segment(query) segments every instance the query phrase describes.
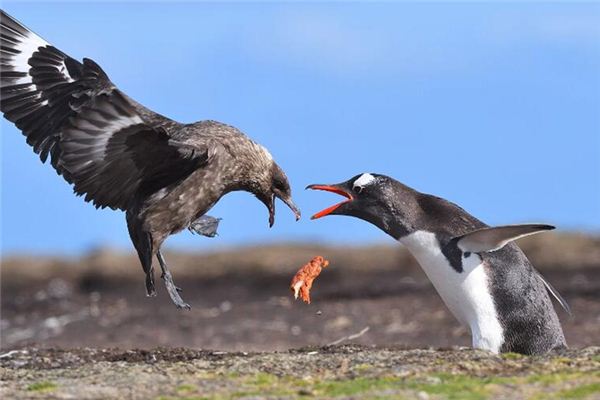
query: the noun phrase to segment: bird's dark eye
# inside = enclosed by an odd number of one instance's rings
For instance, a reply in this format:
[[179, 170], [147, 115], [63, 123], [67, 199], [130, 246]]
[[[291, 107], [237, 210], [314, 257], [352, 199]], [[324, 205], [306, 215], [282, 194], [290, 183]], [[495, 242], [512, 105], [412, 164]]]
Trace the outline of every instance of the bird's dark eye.
[[360, 194], [362, 192], [363, 188], [363, 187], [358, 185], [354, 185], [353, 187], [353, 191], [356, 193]]
[[287, 191], [286, 190], [286, 186], [284, 182], [280, 180], [274, 180], [273, 184], [274, 188], [279, 190], [283, 192]]

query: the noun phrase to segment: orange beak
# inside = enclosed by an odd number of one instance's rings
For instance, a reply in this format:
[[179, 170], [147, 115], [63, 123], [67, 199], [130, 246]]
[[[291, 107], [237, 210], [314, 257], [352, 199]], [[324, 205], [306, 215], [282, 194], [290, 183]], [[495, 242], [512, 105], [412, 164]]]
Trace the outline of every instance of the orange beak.
[[339, 187], [335, 185], [328, 185], [314, 184], [306, 187], [306, 189], [326, 191], [338, 194], [347, 198], [347, 200], [341, 202], [331, 206], [315, 214], [311, 218], [311, 220], [317, 219], [328, 215], [342, 205], [349, 202], [353, 200], [352, 195]]

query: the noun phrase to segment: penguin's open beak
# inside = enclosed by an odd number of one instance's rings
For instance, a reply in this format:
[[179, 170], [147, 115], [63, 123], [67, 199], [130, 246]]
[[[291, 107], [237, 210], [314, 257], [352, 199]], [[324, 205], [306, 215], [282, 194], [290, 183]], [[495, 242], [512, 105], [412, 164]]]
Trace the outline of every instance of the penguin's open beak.
[[328, 215], [332, 213], [340, 207], [345, 204], [350, 202], [355, 199], [350, 192], [341, 184], [326, 185], [320, 184], [311, 184], [306, 187], [306, 189], [326, 191], [335, 193], [340, 195], [346, 197], [347, 200], [341, 202], [331, 206], [315, 214], [311, 218], [311, 220], [317, 219]]

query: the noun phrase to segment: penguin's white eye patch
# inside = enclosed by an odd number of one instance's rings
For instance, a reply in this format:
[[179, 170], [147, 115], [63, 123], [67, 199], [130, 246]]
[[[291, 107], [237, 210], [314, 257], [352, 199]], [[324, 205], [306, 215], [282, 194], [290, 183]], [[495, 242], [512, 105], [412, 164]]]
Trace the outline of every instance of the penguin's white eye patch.
[[353, 186], [356, 187], [358, 186], [363, 188], [368, 185], [372, 183], [376, 178], [372, 175], [368, 173], [364, 173], [354, 181]]

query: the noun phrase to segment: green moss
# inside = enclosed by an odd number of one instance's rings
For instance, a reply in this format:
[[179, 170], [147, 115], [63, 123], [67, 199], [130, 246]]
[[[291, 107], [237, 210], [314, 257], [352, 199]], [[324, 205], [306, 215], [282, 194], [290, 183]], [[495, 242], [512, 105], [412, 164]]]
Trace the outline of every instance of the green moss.
[[367, 371], [373, 369], [373, 366], [369, 364], [363, 363], [355, 366], [352, 368], [358, 372], [362, 372]]
[[235, 371], [231, 372], [229, 372], [223, 375], [231, 379], [236, 379], [240, 377], [242, 375], [239, 372]]
[[27, 391], [44, 392], [49, 392], [54, 390], [58, 387], [55, 383], [48, 381], [41, 381], [28, 385], [27, 387]]
[[573, 360], [569, 358], [563, 357], [557, 357], [552, 360], [553, 361], [558, 364], [569, 365], [573, 362]]
[[[553, 373], [511, 377], [491, 376], [480, 377], [461, 374], [427, 374], [415, 377], [403, 378], [390, 375], [379, 377], [359, 377], [352, 379], [321, 379], [314, 377], [308, 380], [290, 376], [279, 376], [267, 373], [260, 373], [249, 375], [241, 375], [229, 381], [233, 386], [233, 391], [226, 390], [219, 394], [215, 393], [208, 397], [194, 397], [202, 392], [197, 385], [182, 384], [177, 387], [177, 395], [173, 397], [164, 397], [159, 400], [198, 400], [202, 399], [225, 400], [259, 396], [272, 397], [300, 398], [303, 393], [318, 398], [339, 398], [354, 397], [368, 399], [397, 399], [403, 396], [414, 398], [415, 393], [422, 391], [435, 398], [451, 400], [476, 400], [491, 399], [505, 388], [510, 387], [520, 392], [520, 388], [532, 388], [533, 392], [527, 391], [529, 397], [534, 398], [540, 389], [545, 393], [538, 393], [546, 397], [580, 399], [600, 391], [600, 384], [592, 383], [595, 376], [600, 376], [595, 373], [572, 373]], [[556, 392], [563, 382], [577, 383], [581, 381], [582, 385], [575, 388]], [[544, 388], [555, 388], [549, 394]], [[551, 396], [553, 391], [557, 397]]]
[[490, 394], [489, 386], [499, 384], [508, 383], [509, 378], [495, 378], [487, 377], [483, 378], [464, 375], [438, 374], [433, 376], [439, 378], [439, 383], [429, 383], [422, 380], [415, 382], [410, 382], [408, 385], [411, 389], [425, 392], [429, 394], [438, 396], [449, 400], [458, 399], [473, 400], [486, 399]]
[[193, 392], [197, 391], [197, 387], [193, 385], [189, 384], [182, 384], [177, 387], [176, 390], [178, 394], [184, 394]]
[[348, 396], [391, 388], [401, 388], [402, 382], [400, 378], [383, 377], [381, 378], [358, 378], [342, 381], [329, 381], [316, 383], [313, 387], [316, 393], [327, 396]]
[[188, 396], [160, 396], [155, 399], [156, 400], [213, 400], [216, 398], [212, 397], [208, 397]]
[[241, 377], [236, 380], [240, 388], [239, 390], [232, 394], [230, 398], [235, 398], [257, 396], [265, 395], [274, 396], [290, 396], [295, 394], [299, 388], [306, 386], [306, 383], [296, 378], [290, 377], [279, 377], [275, 375], [266, 373], [259, 373], [246, 377]]
[[567, 381], [572, 381], [587, 376], [583, 373], [566, 373], [554, 372], [556, 373], [540, 374], [535, 374], [530, 376], [526, 379], [527, 383], [539, 383], [545, 385], [560, 383]]
[[588, 384], [580, 385], [572, 389], [563, 390], [557, 393], [556, 397], [563, 399], [583, 399], [594, 394], [600, 394], [600, 383], [592, 383]]
[[501, 355], [503, 359], [511, 360], [522, 359], [524, 356], [522, 354], [516, 353], [504, 353]]
[[450, 400], [455, 399], [476, 400], [488, 398], [492, 393], [492, 388], [498, 384], [513, 383], [514, 378], [482, 378], [463, 375], [437, 374], [425, 378], [405, 379], [394, 377], [370, 378], [357, 378], [352, 380], [319, 382], [313, 388], [317, 394], [330, 397], [340, 396], [365, 395], [371, 394], [375, 395], [379, 392], [390, 389], [400, 391], [404, 391], [408, 394], [419, 391], [423, 391], [431, 395]]
[[280, 379], [273, 375], [265, 373], [258, 373], [254, 378], [253, 384], [257, 385], [258, 386], [270, 386], [275, 385], [278, 381]]

